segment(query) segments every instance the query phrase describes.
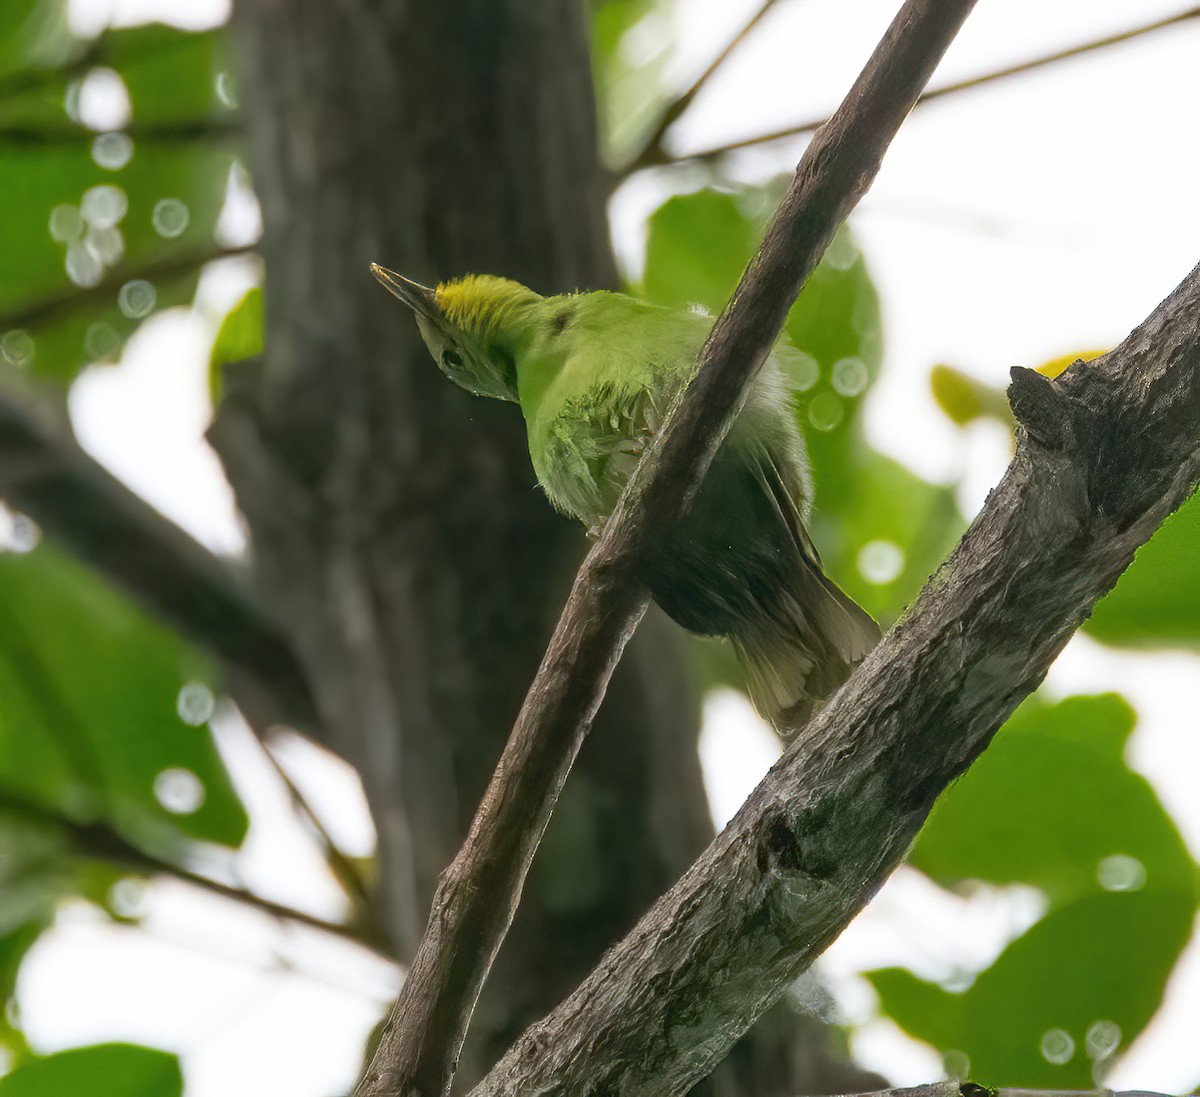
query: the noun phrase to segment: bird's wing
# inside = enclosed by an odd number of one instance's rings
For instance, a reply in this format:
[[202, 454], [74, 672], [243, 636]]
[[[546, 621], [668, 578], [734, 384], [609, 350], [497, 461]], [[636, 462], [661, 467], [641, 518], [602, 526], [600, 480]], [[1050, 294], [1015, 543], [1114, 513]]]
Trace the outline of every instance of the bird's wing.
[[849, 663], [857, 663], [879, 639], [879, 627], [875, 621], [825, 574], [818, 552], [804, 523], [798, 502], [801, 487], [797, 477], [787, 466], [767, 452], [756, 462], [759, 479], [795, 550], [803, 578], [801, 599], [826, 641]]

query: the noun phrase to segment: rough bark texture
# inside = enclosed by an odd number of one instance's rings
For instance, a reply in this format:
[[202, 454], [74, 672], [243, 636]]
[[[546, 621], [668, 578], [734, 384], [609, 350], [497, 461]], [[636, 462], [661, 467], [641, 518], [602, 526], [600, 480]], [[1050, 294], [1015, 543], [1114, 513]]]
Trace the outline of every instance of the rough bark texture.
[[[615, 282], [604, 211], [605, 176], [597, 161], [583, 4], [516, 0], [456, 0], [444, 3], [240, 0], [234, 15], [243, 55], [254, 181], [265, 217], [267, 352], [265, 361], [233, 372], [212, 434], [251, 530], [257, 583], [308, 672], [328, 744], [358, 767], [380, 832], [381, 919], [400, 957], [412, 955], [440, 873], [457, 848], [519, 706], [583, 544], [577, 531], [552, 515], [533, 484], [520, 419], [507, 407], [473, 399], [441, 378], [407, 315], [371, 281], [367, 264], [376, 259], [427, 282], [469, 271], [503, 272], [547, 293]], [[672, 626], [654, 620], [617, 674], [516, 923], [478, 1010], [460, 1070], [468, 1081], [496, 1059], [526, 1023], [571, 989], [598, 955], [693, 858], [710, 834], [695, 751], [697, 704]], [[799, 1073], [778, 1094], [809, 1085]], [[742, 1082], [722, 1093], [764, 1093]]]
[[1077, 363], [1056, 382], [1025, 369], [1014, 369], [1010, 397], [1021, 428], [1011, 467], [950, 558], [846, 685], [792, 744], [728, 827], [681, 880], [551, 1016], [529, 1030], [474, 1092], [474, 1097], [562, 1097], [582, 1093], [664, 1097], [684, 1092], [831, 942], [898, 864], [939, 793], [978, 756], [1016, 705], [1039, 684], [1055, 656], [1162, 520], [1188, 497], [1200, 479], [1200, 267], [1113, 352], [1088, 364]]

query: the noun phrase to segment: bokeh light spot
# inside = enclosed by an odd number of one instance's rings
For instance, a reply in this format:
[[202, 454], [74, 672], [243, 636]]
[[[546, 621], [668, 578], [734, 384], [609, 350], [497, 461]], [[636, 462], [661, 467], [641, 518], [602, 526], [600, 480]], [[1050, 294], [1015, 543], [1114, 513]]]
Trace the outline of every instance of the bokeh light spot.
[[152, 284], [142, 279], [134, 279], [122, 286], [118, 294], [118, 304], [122, 314], [131, 319], [139, 319], [148, 315], [153, 311], [156, 301], [156, 291]]
[[211, 718], [215, 708], [215, 698], [210, 688], [202, 682], [188, 682], [181, 688], [177, 697], [177, 713], [182, 721], [191, 726], [204, 726]]
[[815, 385], [820, 377], [820, 365], [814, 356], [785, 343], [778, 346], [775, 351], [776, 358], [784, 369], [793, 391], [807, 391]]
[[128, 125], [132, 115], [130, 98], [125, 82], [115, 70], [105, 67], [97, 67], [88, 72], [80, 82], [73, 104], [75, 120], [94, 130], [116, 130]]
[[90, 188], [84, 193], [81, 202], [82, 217], [95, 229], [107, 228], [117, 225], [126, 214], [128, 207], [127, 195], [121, 187], [110, 184], [101, 184]]
[[1097, 880], [1106, 891], [1136, 891], [1145, 886], [1147, 874], [1143, 863], [1136, 858], [1123, 854], [1115, 854], [1102, 859], [1097, 866]]
[[89, 325], [86, 331], [84, 339], [84, 349], [93, 361], [109, 360], [115, 357], [121, 345], [122, 340], [118, 332], [109, 322], [100, 321]]
[[0, 339], [0, 354], [7, 363], [15, 367], [22, 368], [28, 367], [33, 361], [35, 346], [32, 338], [24, 329], [13, 329], [3, 335]]
[[1063, 1029], [1050, 1029], [1043, 1034], [1040, 1046], [1041, 1054], [1046, 1061], [1055, 1065], [1064, 1065], [1073, 1058], [1075, 1051], [1075, 1044], [1073, 1038]]
[[162, 771], [154, 778], [153, 789], [155, 797], [164, 809], [174, 814], [191, 814], [200, 808], [205, 798], [205, 789], [199, 778], [192, 771], [179, 767], [173, 767]]
[[838, 394], [847, 397], [857, 396], [864, 392], [869, 380], [868, 370], [862, 359], [855, 357], [847, 357], [839, 360], [834, 364], [832, 372], [832, 386]]
[[827, 432], [833, 430], [843, 422], [845, 415], [845, 410], [842, 402], [836, 395], [829, 393], [819, 393], [810, 402], [808, 412], [808, 418], [813, 427], [818, 430]]
[[1111, 1057], [1121, 1044], [1121, 1029], [1116, 1023], [1110, 1020], [1097, 1020], [1090, 1025], [1086, 1034], [1086, 1052], [1089, 1057], [1098, 1061]]
[[68, 246], [65, 261], [66, 272], [71, 281], [80, 287], [87, 288], [97, 285], [103, 276], [104, 265], [100, 253], [90, 240], [75, 241]]
[[157, 233], [163, 237], [170, 238], [178, 237], [186, 230], [190, 215], [187, 205], [178, 198], [164, 198], [157, 202], [154, 208], [152, 216], [152, 223]]
[[81, 211], [78, 207], [64, 203], [56, 206], [52, 209], [49, 220], [49, 232], [52, 239], [59, 243], [67, 244], [77, 239], [82, 235], [84, 228], [84, 221]]
[[133, 141], [127, 134], [120, 132], [107, 132], [96, 137], [92, 144], [92, 156], [95, 163], [106, 170], [115, 171], [125, 167], [133, 156], [134, 148]]
[[858, 554], [857, 567], [863, 578], [874, 585], [883, 585], [893, 582], [902, 573], [906, 560], [905, 554], [902, 548], [893, 542], [884, 540], [873, 540], [863, 545]]

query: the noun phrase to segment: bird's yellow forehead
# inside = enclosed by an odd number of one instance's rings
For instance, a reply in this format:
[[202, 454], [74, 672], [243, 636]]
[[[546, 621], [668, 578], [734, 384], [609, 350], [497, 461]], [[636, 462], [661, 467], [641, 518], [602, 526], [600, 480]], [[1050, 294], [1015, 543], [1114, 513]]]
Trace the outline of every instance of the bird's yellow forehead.
[[492, 315], [495, 311], [510, 295], [515, 283], [500, 277], [489, 275], [469, 275], [463, 278], [439, 284], [435, 292], [437, 304], [447, 318], [455, 325], [469, 329], [478, 327]]
[[519, 283], [493, 275], [468, 275], [463, 278], [439, 284], [435, 292], [436, 303], [449, 323], [465, 331], [480, 333], [506, 321], [520, 305], [538, 299], [537, 295]]

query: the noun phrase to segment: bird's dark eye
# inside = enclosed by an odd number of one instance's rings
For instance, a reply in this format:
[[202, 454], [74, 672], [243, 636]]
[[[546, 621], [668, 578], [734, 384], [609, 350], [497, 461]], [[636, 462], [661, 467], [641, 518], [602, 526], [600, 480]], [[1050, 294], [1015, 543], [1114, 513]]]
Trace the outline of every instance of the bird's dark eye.
[[441, 365], [447, 369], [457, 369], [462, 367], [462, 359], [459, 353], [453, 350], [446, 350], [442, 353], [441, 360]]

